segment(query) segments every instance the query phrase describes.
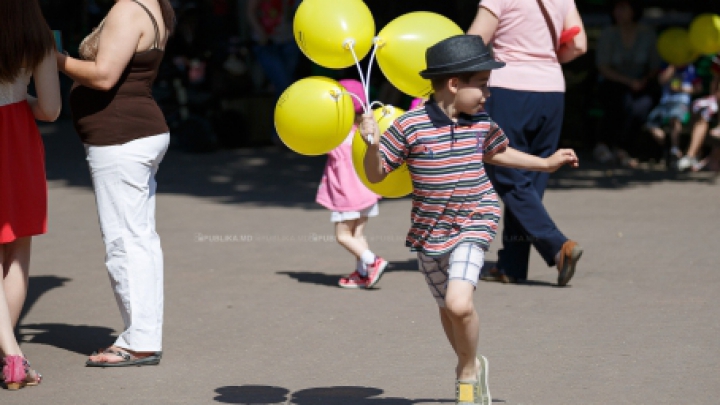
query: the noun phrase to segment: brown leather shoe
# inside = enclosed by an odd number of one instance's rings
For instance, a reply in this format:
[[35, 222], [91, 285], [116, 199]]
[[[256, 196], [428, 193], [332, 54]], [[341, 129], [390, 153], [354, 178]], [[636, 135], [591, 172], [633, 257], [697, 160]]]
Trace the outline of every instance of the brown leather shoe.
[[576, 265], [583, 253], [583, 249], [575, 241], [567, 240], [562, 246], [560, 252], [560, 257], [558, 263], [559, 274], [558, 277], [558, 286], [566, 286], [573, 276], [575, 272]]
[[489, 270], [485, 272], [481, 272], [480, 276], [479, 278], [484, 281], [495, 282], [500, 282], [506, 284], [511, 283], [515, 283], [515, 279], [507, 275], [501, 270], [495, 267], [494, 267]]

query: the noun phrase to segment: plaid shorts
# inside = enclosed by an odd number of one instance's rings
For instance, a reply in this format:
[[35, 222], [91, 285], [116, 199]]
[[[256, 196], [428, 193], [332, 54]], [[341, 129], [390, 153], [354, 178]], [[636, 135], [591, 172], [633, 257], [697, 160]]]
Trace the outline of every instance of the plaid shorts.
[[484, 262], [484, 250], [478, 245], [474, 243], [459, 243], [452, 251], [440, 256], [429, 256], [421, 252], [418, 253], [418, 259], [420, 270], [425, 276], [428, 285], [430, 290], [440, 307], [445, 307], [445, 298], [449, 281], [452, 280], [464, 280], [476, 286], [479, 279], [481, 269]]

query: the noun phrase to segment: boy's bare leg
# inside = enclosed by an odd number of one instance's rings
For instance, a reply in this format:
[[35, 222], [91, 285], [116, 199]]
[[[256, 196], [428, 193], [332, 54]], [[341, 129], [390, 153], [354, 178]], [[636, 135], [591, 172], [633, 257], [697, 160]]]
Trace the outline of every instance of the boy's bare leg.
[[458, 358], [456, 370], [458, 380], [477, 380], [478, 365], [476, 361], [479, 332], [479, 318], [474, 306], [473, 295], [475, 288], [470, 282], [459, 280], [451, 280], [448, 284], [445, 302], [447, 307], [441, 309], [441, 321], [447, 337]]
[[441, 323], [446, 336], [454, 352], [457, 354], [457, 348], [456, 350], [452, 321], [448, 312], [446, 308], [440, 307], [439, 311]]

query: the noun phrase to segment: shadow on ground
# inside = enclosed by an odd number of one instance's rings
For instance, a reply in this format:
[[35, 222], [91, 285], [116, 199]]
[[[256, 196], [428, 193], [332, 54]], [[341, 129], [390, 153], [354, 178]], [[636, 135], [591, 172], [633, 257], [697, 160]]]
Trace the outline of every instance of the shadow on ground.
[[[556, 284], [541, 280], [536, 280], [528, 279], [511, 284], [518, 286], [541, 287], [566, 288], [571, 286], [569, 285], [565, 287], [560, 287]], [[484, 273], [497, 266], [497, 261], [485, 261], [482, 268], [481, 273]]]
[[[190, 154], [171, 149], [164, 158], [157, 176], [159, 193], [187, 195], [209, 198], [225, 203], [251, 204], [324, 209], [315, 202], [315, 197], [326, 159], [324, 156], [308, 157], [275, 147], [266, 148], [222, 150], [206, 154]], [[88, 188], [92, 186], [85, 159], [84, 150], [68, 121], [61, 122], [41, 125], [46, 152], [46, 168], [48, 181], [62, 181], [69, 186]]]
[[16, 332], [20, 342], [49, 345], [82, 354], [87, 354], [94, 349], [108, 346], [114, 339], [114, 330], [110, 328], [84, 325], [73, 325], [58, 323], [27, 324], [22, 322], [26, 316], [43, 295], [54, 289], [62, 287], [72, 279], [56, 276], [30, 276], [28, 293], [21, 313]]
[[[318, 272], [286, 271], [282, 271], [275, 274], [284, 275], [296, 280], [301, 283], [307, 283], [338, 288], [338, 283], [341, 277], [348, 275], [346, 274], [329, 274]], [[390, 262], [384, 273], [406, 271], [418, 271], [417, 260], [412, 259], [404, 261], [398, 261]]]
[[[275, 274], [286, 276], [296, 280], [301, 283], [306, 283], [338, 288], [338, 283], [341, 277], [346, 276], [346, 274], [330, 274], [318, 272], [290, 271], [280, 271]], [[416, 259], [408, 259], [410, 260], [390, 262], [385, 272], [386, 273], [406, 271], [413, 272], [419, 271]], [[514, 284], [518, 286], [539, 287], [568, 288], [572, 286], [560, 287], [555, 283], [539, 280], [528, 279]], [[486, 261], [483, 265], [483, 273], [494, 267], [498, 264], [494, 261]], [[382, 281], [380, 284], [372, 289], [377, 289], [381, 288]]]
[[[314, 200], [325, 162], [325, 156], [308, 157], [274, 147], [215, 151], [207, 154], [191, 154], [172, 149], [167, 154], [158, 174], [159, 193], [187, 195], [209, 198], [225, 203], [267, 205], [313, 209], [322, 209]], [[603, 189], [617, 189], [665, 181], [680, 181], [711, 182], [713, 178], [712, 173], [678, 174], [655, 165], [645, 164], [638, 169], [631, 169], [597, 164], [589, 157], [581, 156], [581, 167], [577, 169], [563, 168], [551, 176], [549, 184], [550, 189], [596, 188]], [[40, 125], [46, 151], [48, 181], [59, 180], [70, 186], [90, 188], [91, 183], [82, 146], [69, 121], [63, 120], [56, 123]]]
[[20, 324], [32, 308], [39, 300], [41, 296], [54, 289], [63, 287], [68, 282], [72, 280], [68, 278], [55, 276], [30, 276], [29, 281], [28, 289], [25, 301], [20, 315], [18, 324]]
[[627, 168], [616, 165], [606, 165], [594, 162], [590, 156], [580, 156], [581, 166], [577, 169], [572, 169], [565, 167], [551, 175], [548, 185], [548, 189], [588, 189], [592, 188], [603, 189], [621, 189], [636, 186], [662, 182], [690, 182], [714, 184], [717, 179], [713, 172], [701, 172], [695, 173], [685, 172], [681, 173], [676, 171], [665, 169], [663, 165], [650, 163], [641, 163], [639, 167], [634, 169]]
[[111, 328], [85, 325], [74, 325], [58, 323], [43, 323], [39, 324], [21, 324], [19, 334], [21, 342], [48, 345], [80, 354], [88, 355], [94, 350], [101, 348], [110, 346], [116, 339], [115, 331]]
[[221, 403], [255, 405], [287, 404], [300, 405], [406, 405], [440, 403], [454, 403], [454, 400], [444, 399], [417, 399], [395, 398], [376, 398], [384, 392], [382, 389], [356, 386], [346, 386], [311, 388], [293, 392], [283, 387], [256, 385], [246, 385], [242, 386], [227, 386], [218, 388], [214, 391], [217, 395], [214, 400]]

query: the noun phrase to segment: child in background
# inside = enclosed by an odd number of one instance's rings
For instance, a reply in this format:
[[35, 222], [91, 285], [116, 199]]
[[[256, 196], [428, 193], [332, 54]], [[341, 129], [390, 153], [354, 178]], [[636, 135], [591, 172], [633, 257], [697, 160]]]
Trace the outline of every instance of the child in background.
[[[371, 288], [378, 282], [388, 264], [388, 262], [373, 253], [369, 248], [363, 232], [369, 217], [377, 216], [379, 211], [377, 203], [380, 197], [365, 187], [358, 178], [352, 162], [352, 142], [357, 126], [353, 126], [348, 136], [342, 144], [328, 154], [328, 158], [316, 198], [317, 202], [332, 211], [331, 221], [335, 223], [336, 238], [339, 244], [356, 257], [356, 269], [349, 276], [340, 278], [339, 286], [345, 288]], [[339, 81], [347, 90], [365, 102], [364, 90], [360, 81], [348, 79]], [[362, 118], [363, 108], [359, 100], [353, 97], [357, 123]]]
[[720, 100], [720, 54], [714, 57], [712, 61], [711, 70], [713, 77], [710, 86], [710, 93], [708, 96], [695, 100], [692, 105], [692, 110], [695, 118], [691, 134], [691, 140], [686, 154], [677, 163], [677, 170], [682, 171], [689, 170], [698, 171], [710, 163], [710, 169], [716, 171], [720, 170], [717, 160], [712, 158], [717, 154], [718, 146], [714, 146], [711, 156], [701, 161], [698, 161], [699, 153], [709, 131], [711, 139], [711, 140], [720, 141], [720, 123], [715, 129], [709, 130], [710, 124], [714, 117], [717, 117], [718, 109], [718, 103]]
[[670, 127], [670, 144], [668, 165], [671, 159], [678, 159], [682, 157], [682, 153], [679, 147], [679, 136], [682, 131], [683, 124], [687, 119], [693, 94], [700, 90], [699, 79], [692, 64], [682, 67], [669, 65], [659, 73], [658, 80], [663, 87], [661, 101], [649, 114], [646, 127], [660, 145], [665, 145], [666, 139], [666, 134], [662, 127], [666, 122]]
[[416, 98], [414, 99], [413, 99], [409, 107], [409, 110], [414, 110], [423, 107], [426, 101], [426, 99], [424, 98]]

